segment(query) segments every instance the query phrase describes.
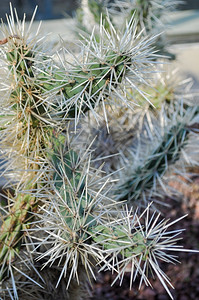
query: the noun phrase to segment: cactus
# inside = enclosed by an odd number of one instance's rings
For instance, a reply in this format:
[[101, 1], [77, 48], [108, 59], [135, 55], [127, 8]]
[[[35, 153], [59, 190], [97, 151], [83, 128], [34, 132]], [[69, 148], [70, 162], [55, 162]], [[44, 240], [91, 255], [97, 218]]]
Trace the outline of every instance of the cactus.
[[133, 15], [135, 21], [137, 25], [137, 32], [147, 35], [149, 34], [158, 35], [156, 42], [154, 45], [161, 55], [170, 59], [175, 59], [175, 55], [169, 52], [167, 48], [168, 44], [163, 34], [159, 35], [159, 33], [164, 31], [168, 23], [168, 14], [172, 11], [174, 11], [178, 4], [182, 4], [180, 0], [175, 1], [167, 0], [166, 1], [160, 0], [130, 0], [122, 1], [124, 0], [109, 1], [105, 0], [102, 1], [82, 0], [80, 8], [78, 9], [77, 18], [78, 24], [82, 25], [84, 30], [91, 33], [94, 26], [98, 28], [100, 21], [101, 16], [104, 23], [105, 28], [109, 31], [112, 29], [109, 23], [106, 19], [105, 11], [104, 7], [105, 5], [110, 17], [117, 27], [127, 21], [126, 20], [130, 21]]
[[[150, 33], [157, 34], [162, 31], [164, 31], [168, 23], [168, 16], [171, 11], [175, 10], [176, 6], [182, 2], [178, 0], [177, 1], [165, 0], [167, 1], [158, 0], [129, 0], [125, 1], [121, 0], [116, 0], [111, 5], [110, 10], [113, 15], [118, 15], [118, 11], [122, 12], [123, 18], [125, 15], [125, 19], [130, 19], [133, 14], [136, 20], [138, 28], [138, 32], [144, 32], [146, 35]], [[156, 49], [164, 56], [170, 59], [175, 59], [175, 55], [169, 52], [167, 48], [168, 43], [163, 35], [160, 35], [156, 41]]]
[[[1, 101], [1, 136], [0, 143], [2, 163], [1, 170], [8, 181], [4, 188], [6, 194], [5, 203], [1, 205], [0, 262], [1, 297], [13, 299], [33, 299], [44, 298], [83, 299], [82, 289], [86, 289], [88, 282], [92, 283], [92, 278], [96, 279], [95, 271], [99, 265], [100, 272], [107, 269], [117, 272], [116, 279], [122, 280], [128, 264], [132, 266], [130, 288], [137, 275], [141, 276], [140, 285], [144, 282], [151, 285], [147, 276], [148, 267], [154, 271], [172, 299], [168, 286], [173, 286], [158, 265], [158, 259], [164, 259], [168, 262], [173, 262], [173, 257], [165, 251], [182, 251], [181, 247], [176, 246], [176, 237], [181, 231], [166, 231], [174, 222], [158, 221], [160, 216], [150, 215], [150, 204], [146, 207], [142, 213], [124, 205], [129, 201], [118, 201], [110, 197], [115, 179], [111, 174], [104, 175], [101, 167], [95, 170], [92, 163], [93, 152], [90, 146], [85, 148], [79, 139], [79, 130], [86, 114], [98, 120], [97, 107], [102, 108], [107, 125], [107, 110], [114, 109], [119, 102], [121, 106], [133, 106], [133, 101], [126, 100], [132, 89], [148, 100], [141, 88], [147, 83], [145, 78], [155, 66], [158, 56], [153, 51], [154, 38], [136, 36], [136, 23], [132, 17], [123, 32], [117, 31], [107, 17], [108, 29], [104, 28], [102, 21], [100, 27], [100, 35], [96, 38], [94, 34], [83, 42], [80, 55], [67, 62], [64, 57], [65, 49], [58, 53], [60, 63], [42, 50], [42, 45], [38, 32], [34, 37], [30, 35], [34, 14], [27, 32], [25, 21], [20, 22], [11, 5], [11, 16], [7, 18], [9, 26], [1, 25], [4, 37], [0, 44], [4, 71], [1, 91], [5, 94]], [[161, 142], [144, 162], [143, 169], [147, 175], [148, 170], [157, 171], [159, 177], [164, 176], [167, 166], [165, 162], [173, 164], [179, 159], [180, 151], [185, 148], [193, 126], [189, 127], [181, 119], [176, 125], [169, 127]], [[138, 169], [138, 184], [132, 189], [133, 176], [119, 187], [119, 199], [129, 200], [129, 190], [136, 194], [136, 201], [141, 195], [139, 187], [145, 184], [145, 188], [153, 191], [153, 176], [146, 180]], [[48, 279], [45, 273], [46, 268], [50, 275]], [[47, 288], [46, 294], [42, 291], [42, 287]], [[63, 286], [67, 291], [64, 295]]]
[[177, 5], [181, 2], [177, 1], [173, 1], [169, 0], [164, 1], [160, 0], [151, 1], [151, 0], [147, 1], [143, 0], [126, 0], [128, 1], [117, 0], [112, 5], [112, 10], [122, 10], [123, 12], [126, 16], [126, 18], [130, 18], [133, 13], [135, 13], [138, 24], [139, 29], [142, 30], [148, 31], [153, 29], [157, 30], [156, 26], [160, 25], [164, 26], [163, 21], [164, 17], [166, 16], [168, 12], [170, 12], [175, 9], [176, 5]]
[[[154, 136], [153, 139], [154, 146], [149, 146], [151, 143], [150, 139], [146, 144], [140, 146], [144, 148], [143, 151], [150, 149], [144, 160], [140, 159], [141, 163], [131, 167], [127, 174], [121, 174], [122, 180], [116, 189], [117, 199], [120, 200], [129, 199], [127, 201], [141, 204], [143, 202], [148, 201], [156, 195], [161, 196], [160, 189], [156, 186], [162, 187], [163, 191], [168, 191], [168, 189], [163, 182], [163, 178], [171, 172], [172, 167], [175, 173], [176, 172], [180, 173], [180, 169], [184, 171], [186, 163], [197, 164], [197, 161], [191, 160], [188, 153], [193, 153], [198, 141], [198, 133], [195, 134], [195, 144], [191, 144], [192, 151], [189, 150], [187, 154], [185, 154], [189, 143], [189, 135], [194, 135], [194, 130], [195, 126], [194, 122], [195, 112], [197, 111], [197, 107], [191, 108], [186, 111], [185, 115], [179, 117], [179, 109], [176, 110], [172, 109], [172, 114], [176, 117], [176, 121], [170, 122], [175, 124], [168, 126], [163, 126], [163, 133], [161, 138], [159, 138], [157, 144], [154, 141]], [[180, 160], [181, 167], [178, 166], [178, 171], [175, 170], [175, 164]], [[135, 160], [132, 155], [131, 161]], [[142, 152], [141, 148], [139, 152]], [[184, 155], [184, 161], [183, 158], [183, 153]]]
[[106, 0], [95, 1], [91, 0], [81, 0], [80, 4], [80, 8], [78, 8], [76, 12], [76, 16], [77, 20], [80, 25], [80, 29], [82, 26], [84, 30], [90, 32], [92, 31], [94, 26], [99, 26], [101, 18], [102, 18], [104, 27], [109, 30], [109, 24], [106, 19], [106, 8], [108, 4], [108, 1]]

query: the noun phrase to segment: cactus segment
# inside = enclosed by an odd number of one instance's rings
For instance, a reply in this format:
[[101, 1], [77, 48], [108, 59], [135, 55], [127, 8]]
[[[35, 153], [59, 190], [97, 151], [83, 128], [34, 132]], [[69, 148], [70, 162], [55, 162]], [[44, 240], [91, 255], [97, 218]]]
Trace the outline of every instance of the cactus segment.
[[[46, 105], [41, 97], [40, 89], [35, 83], [36, 75], [34, 65], [37, 61], [39, 53], [39, 47], [32, 41], [28, 41], [28, 37], [24, 29], [25, 25], [25, 19], [15, 25], [13, 12], [11, 7], [11, 17], [8, 21], [8, 27], [12, 33], [10, 35], [5, 27], [4, 32], [7, 36], [1, 54], [7, 64], [8, 71], [4, 79], [2, 77], [3, 87], [7, 86], [8, 94], [1, 102], [1, 124], [2, 124], [0, 145], [1, 149], [1, 157], [4, 163], [0, 165], [5, 175], [14, 177], [11, 184], [12, 188], [16, 190], [12, 200], [13, 205], [8, 198], [8, 203], [6, 215], [2, 217], [2, 221], [0, 233], [0, 277], [2, 281], [7, 273], [12, 277], [12, 273], [11, 268], [13, 261], [20, 257], [19, 253], [24, 239], [26, 229], [28, 228], [33, 216], [33, 212], [37, 205], [35, 190], [39, 189], [37, 182], [38, 178], [43, 175], [40, 168], [44, 163], [45, 151], [46, 147], [49, 143], [49, 138], [52, 130], [48, 128], [46, 118], [47, 112]], [[12, 278], [13, 288], [17, 294], [14, 282], [14, 278]], [[22, 191], [18, 189], [23, 186]]]
[[0, 232], [0, 264], [5, 266], [1, 269], [0, 276], [0, 280], [2, 280], [5, 273], [5, 269], [8, 265], [14, 261], [16, 253], [19, 253], [22, 241], [25, 231], [28, 227], [32, 218], [31, 211], [36, 207], [36, 203], [34, 195], [23, 193], [19, 193], [13, 200], [14, 203], [9, 213], [3, 221]]
[[147, 98], [138, 87], [137, 83], [147, 84], [145, 78], [147, 73], [150, 73], [155, 63], [155, 58], [159, 57], [153, 50], [153, 45], [156, 37], [139, 38], [135, 35], [136, 29], [136, 25], [133, 19], [126, 25], [124, 32], [117, 33], [110, 20], [109, 21], [111, 28], [110, 33], [101, 25], [99, 41], [98, 42], [93, 34], [88, 41], [85, 37], [82, 47], [83, 49], [80, 57], [75, 57], [75, 63], [69, 63], [60, 57], [62, 64], [66, 70], [64, 73], [61, 69], [55, 70], [51, 77], [43, 73], [41, 77], [43, 81], [43, 85], [50, 91], [57, 91], [57, 93], [63, 95], [63, 110], [65, 113], [61, 115], [66, 119], [76, 119], [76, 124], [82, 111], [84, 115], [89, 110], [94, 114], [94, 108], [101, 102], [104, 108], [106, 104], [111, 104], [112, 100], [114, 96], [126, 106], [134, 107], [135, 103], [126, 99], [126, 89], [131, 88], [135, 90], [147, 100]]
[[103, 20], [103, 24], [106, 29], [110, 29], [109, 24], [106, 19], [106, 11], [105, 6], [106, 8], [107, 1], [102, 0], [98, 1], [90, 0], [82, 0], [81, 2], [81, 6], [76, 12], [76, 17], [78, 22], [80, 26], [80, 28], [83, 27], [83, 30], [87, 31], [90, 33], [93, 29], [94, 26], [98, 26], [100, 23], [101, 19]]
[[[93, 235], [93, 239], [96, 243], [96, 245], [103, 247], [105, 254], [105, 259], [101, 262], [102, 266], [99, 271], [110, 269], [111, 268], [118, 273], [112, 284], [119, 280], [121, 285], [125, 273], [131, 271], [130, 282], [130, 288], [132, 288], [133, 283], [138, 276], [140, 277], [140, 285], [144, 282], [148, 285], [153, 286], [149, 280], [149, 272], [155, 272], [169, 295], [173, 299], [168, 287], [172, 287], [170, 280], [159, 267], [158, 261], [164, 260], [169, 263], [176, 262], [176, 257], [168, 253], [168, 250], [173, 251], [182, 251], [182, 249], [174, 244], [179, 240], [178, 235], [184, 230], [170, 230], [170, 227], [175, 223], [181, 220], [183, 217], [173, 222], [169, 223], [169, 220], [160, 219], [160, 214], [154, 213], [150, 214], [150, 204], [140, 216], [139, 216], [131, 211], [124, 211], [122, 217], [105, 224], [97, 226], [92, 229]], [[118, 254], [121, 257], [118, 259]]]
[[[105, 216], [107, 203], [106, 205], [104, 201], [104, 208], [100, 204], [103, 198], [99, 191], [96, 195], [90, 190], [89, 185], [88, 170], [89, 162], [85, 162], [85, 167], [81, 168], [79, 164], [81, 158], [71, 148], [64, 152], [61, 143], [57, 143], [59, 153], [53, 153], [52, 160], [54, 167], [53, 185], [52, 194], [48, 194], [48, 205], [49, 209], [44, 209], [43, 213], [38, 215], [41, 221], [39, 225], [39, 230], [47, 234], [45, 242], [50, 243], [50, 248], [45, 252], [40, 254], [37, 258], [39, 260], [44, 258], [47, 260], [42, 267], [55, 264], [58, 256], [63, 269], [58, 279], [56, 286], [58, 286], [62, 277], [70, 276], [67, 283], [67, 290], [73, 277], [79, 282], [79, 276], [83, 267], [88, 275], [95, 278], [93, 268], [94, 264], [98, 262], [102, 258], [101, 250], [92, 246], [92, 238], [91, 231], [97, 224], [103, 215]], [[38, 241], [41, 246], [43, 242]]]
[[[9, 68], [12, 78], [12, 84], [10, 90], [10, 96], [7, 103], [2, 103], [4, 116], [7, 120], [6, 110], [8, 105], [12, 113], [12, 117], [3, 129], [2, 134], [3, 137], [1, 141], [2, 147], [4, 150], [8, 145], [7, 140], [13, 139], [13, 143], [17, 149], [19, 146], [19, 155], [22, 155], [22, 151], [24, 156], [30, 156], [34, 153], [35, 157], [39, 154], [36, 150], [37, 145], [41, 145], [39, 152], [48, 139], [47, 120], [45, 123], [46, 107], [40, 97], [40, 92], [35, 85], [35, 75], [33, 70], [33, 66], [35, 57], [35, 50], [33, 51], [32, 47], [27, 45], [24, 42], [22, 38], [18, 37], [9, 38], [7, 49], [5, 50]], [[42, 128], [40, 132], [38, 128]]]
[[162, 178], [168, 169], [169, 166], [173, 164], [179, 159], [182, 149], [186, 146], [190, 130], [187, 128], [186, 124], [178, 123], [178, 124], [170, 128], [168, 132], [163, 136], [162, 140], [155, 150], [151, 154], [144, 162], [143, 165], [138, 166], [134, 171], [134, 173], [130, 175], [128, 180], [118, 187], [116, 192], [118, 196], [118, 200], [127, 200], [128, 202], [132, 202], [137, 201], [142, 198], [142, 195], [145, 195], [154, 190], [154, 183], [158, 178]]
[[[79, 104], [76, 108], [74, 105], [68, 108], [67, 114], [67, 118], [73, 118], [81, 112], [85, 113], [92, 108], [94, 108], [102, 96], [103, 97], [107, 96], [110, 89], [110, 86], [115, 89], [121, 82], [124, 76], [127, 66], [131, 64], [131, 60], [128, 56], [124, 55], [118, 55], [112, 51], [106, 55], [106, 62], [91, 62], [87, 65], [86, 70], [82, 70], [82, 68], [76, 71], [71, 72], [71, 77], [65, 82], [64, 76], [60, 83], [62, 87], [62, 92], [65, 98], [68, 99], [79, 98]], [[48, 88], [54, 88], [53, 85]], [[104, 96], [101, 95], [104, 94]]]

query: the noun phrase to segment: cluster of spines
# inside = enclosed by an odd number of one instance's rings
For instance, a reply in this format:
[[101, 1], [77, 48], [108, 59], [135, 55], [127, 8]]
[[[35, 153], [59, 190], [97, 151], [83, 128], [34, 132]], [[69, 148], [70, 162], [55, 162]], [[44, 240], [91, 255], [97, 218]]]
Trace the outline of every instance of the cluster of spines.
[[[12, 182], [11, 186], [16, 189], [18, 184], [18, 192], [15, 191], [11, 212], [4, 216], [2, 222], [1, 251], [1, 273], [2, 281], [7, 269], [6, 265], [11, 266], [13, 260], [20, 251], [22, 240], [24, 236], [24, 232], [27, 228], [37, 202], [37, 190], [39, 192], [48, 176], [43, 173], [49, 173], [46, 160], [46, 144], [50, 147], [56, 147], [53, 143], [54, 126], [62, 127], [64, 116], [68, 119], [76, 119], [79, 114], [93, 108], [102, 99], [109, 94], [110, 90], [116, 89], [123, 79], [127, 68], [130, 69], [132, 58], [135, 65], [134, 52], [129, 48], [130, 53], [124, 51], [124, 54], [118, 54], [119, 50], [113, 47], [106, 52], [107, 45], [100, 44], [103, 56], [93, 55], [91, 49], [88, 49], [87, 60], [86, 64], [80, 64], [75, 66], [69, 71], [69, 76], [65, 76], [64, 70], [59, 71], [55, 68], [45, 66], [46, 56], [39, 52], [38, 48], [28, 38], [25, 34], [25, 19], [17, 28], [14, 23], [14, 16], [11, 8], [11, 19], [8, 19], [10, 29], [10, 33], [5, 30], [6, 36], [3, 54], [8, 62], [9, 78], [12, 82], [11, 89], [8, 86], [9, 94], [6, 105], [2, 102], [2, 107], [3, 111], [2, 116], [7, 120], [3, 124], [1, 132], [2, 136], [1, 144], [3, 149], [2, 154], [4, 161], [5, 174], [13, 173], [15, 177], [18, 171], [21, 177], [19, 175], [19, 183]], [[58, 101], [60, 97], [60, 91], [64, 97], [64, 105], [62, 106]], [[128, 27], [126, 33], [133, 34], [133, 27]], [[97, 45], [95, 39], [91, 41], [93, 48]], [[147, 57], [150, 52], [145, 52], [145, 45], [143, 55]], [[11, 114], [10, 119], [6, 116], [8, 109]], [[74, 178], [75, 182], [67, 183], [74, 185], [78, 179]], [[61, 115], [61, 118], [54, 118], [53, 111], [56, 115], [56, 117]], [[41, 59], [36, 61], [39, 53]], [[14, 140], [10, 145], [10, 138]], [[79, 104], [73, 103], [76, 101], [81, 103]], [[33, 175], [36, 179], [30, 179]], [[82, 212], [82, 206], [80, 205], [80, 211]], [[20, 156], [21, 161], [17, 162]], [[56, 100], [51, 100], [54, 96]], [[56, 156], [51, 154], [51, 158]], [[24, 165], [19, 165], [22, 161]], [[70, 191], [66, 196], [70, 196]], [[39, 69], [40, 65], [44, 67]], [[91, 60], [89, 56], [93, 56]], [[33, 41], [37, 43], [36, 39]]]
[[[61, 265], [61, 271], [56, 286], [57, 288], [62, 278], [67, 277], [67, 289], [72, 279], [79, 281], [79, 275], [83, 268], [89, 277], [95, 278], [95, 269], [97, 265], [101, 266], [101, 270], [109, 270], [116, 271], [117, 275], [116, 278], [122, 282], [123, 276], [131, 262], [132, 272], [130, 282], [130, 289], [137, 275], [141, 277], [140, 284], [144, 281], [147, 285], [151, 285], [148, 276], [147, 271], [150, 267], [158, 276], [168, 293], [173, 298], [166, 284], [172, 286], [169, 279], [165, 279], [165, 275], [159, 267], [158, 263], [158, 259], [170, 262], [175, 261], [174, 257], [166, 253], [167, 250], [180, 251], [183, 249], [173, 246], [179, 238], [175, 238], [181, 231], [167, 231], [167, 228], [177, 221], [169, 223], [168, 220], [159, 220], [161, 216], [154, 213], [150, 216], [150, 208], [149, 206], [140, 216], [135, 212], [110, 201], [103, 192], [103, 188], [96, 193], [89, 188], [89, 173], [88, 168], [90, 163], [86, 162], [87, 167], [81, 170], [79, 163], [80, 157], [70, 149], [56, 158], [55, 165], [54, 182], [55, 188], [49, 204], [49, 209], [44, 208], [43, 213], [38, 215], [40, 221], [38, 222], [32, 238], [35, 242], [35, 251], [45, 246], [46, 250], [37, 253], [37, 260], [45, 260], [43, 267], [51, 267], [58, 262], [59, 268]], [[37, 231], [43, 231], [44, 240], [37, 239]]]
[[175, 9], [177, 5], [181, 2], [179, 1], [174, 1], [168, 0], [164, 1], [160, 0], [149, 1], [145, 0], [128, 0], [126, 1], [118, 0], [111, 4], [110, 3], [111, 8], [110, 10], [118, 14], [118, 11], [122, 11], [122, 12], [125, 17], [125, 19], [130, 19], [133, 13], [134, 15], [135, 13], [135, 19], [136, 17], [138, 23], [139, 31], [143, 30], [146, 33], [150, 31], [156, 30], [157, 33], [157, 28], [158, 26], [163, 28], [164, 27], [163, 20], [166, 15], [167, 12], [170, 12]]
[[[146, 84], [145, 77], [149, 70], [149, 66], [153, 67], [156, 59], [158, 55], [153, 52], [153, 44], [155, 37], [143, 39], [135, 35], [136, 29], [136, 24], [132, 18], [122, 33], [117, 33], [110, 20], [108, 20], [111, 30], [107, 31], [101, 23], [100, 29], [100, 36], [98, 41], [93, 33], [88, 40], [85, 38], [82, 44], [82, 54], [81, 59], [75, 58], [74, 64], [65, 62], [62, 58], [61, 62], [66, 70], [55, 70], [50, 78], [44, 73], [39, 76], [43, 84], [48, 91], [57, 90], [63, 97], [63, 101], [62, 109], [65, 111], [61, 115], [64, 120], [68, 120], [73, 119], [78, 120], [81, 114], [90, 111], [95, 115], [94, 109], [100, 102], [105, 110], [106, 102], [113, 103], [112, 96], [115, 95], [125, 106], [134, 105], [133, 101], [128, 102], [124, 96], [125, 87], [135, 89], [139, 94], [143, 95], [136, 82]], [[147, 97], [143, 97], [147, 100]]]
[[[160, 32], [165, 30], [166, 26], [168, 26], [168, 21], [167, 17], [169, 13], [173, 11], [180, 2], [179, 0], [175, 1], [167, 0], [166, 1], [158, 0], [128, 0], [126, 1], [118, 0], [111, 4], [110, 5], [110, 11], [114, 14], [119, 15], [123, 15], [123, 19], [129, 20], [133, 15], [137, 22], [138, 32], [142, 32], [146, 35], [151, 34], [159, 34]], [[167, 51], [167, 45], [164, 35], [159, 36], [156, 41], [156, 48], [159, 53], [165, 57], [171, 59], [175, 59], [175, 55]]]
[[[126, 200], [130, 203], [138, 205], [146, 205], [147, 201], [158, 199], [165, 194], [165, 191], [169, 192], [169, 186], [166, 184], [169, 179], [169, 173], [171, 176], [173, 171], [179, 173], [181, 169], [183, 175], [187, 165], [191, 163], [197, 165], [197, 160], [191, 159], [192, 152], [195, 152], [194, 148], [198, 141], [198, 135], [194, 133], [196, 125], [193, 120], [197, 114], [197, 107], [193, 108], [189, 108], [180, 116], [179, 106], [175, 112], [175, 106], [171, 105], [172, 109], [170, 114], [173, 114], [173, 120], [170, 119], [170, 125], [163, 124], [161, 136], [156, 140], [155, 134], [151, 134], [154, 146], [151, 145], [151, 139], [141, 145], [139, 149], [141, 153], [148, 152], [144, 159], [140, 159], [140, 164], [136, 161], [134, 164], [133, 156], [126, 162], [133, 165], [127, 168], [127, 173], [123, 172], [121, 176], [121, 180], [116, 189], [116, 198], [119, 200]], [[192, 147], [193, 151], [189, 149], [187, 154], [185, 156], [186, 149], [193, 141], [189, 141], [190, 135], [195, 134], [195, 143]], [[169, 119], [164, 113], [164, 120]], [[176, 163], [178, 164], [178, 171], [175, 167]], [[183, 102], [179, 105], [183, 108]], [[166, 181], [164, 177], [168, 177]]]

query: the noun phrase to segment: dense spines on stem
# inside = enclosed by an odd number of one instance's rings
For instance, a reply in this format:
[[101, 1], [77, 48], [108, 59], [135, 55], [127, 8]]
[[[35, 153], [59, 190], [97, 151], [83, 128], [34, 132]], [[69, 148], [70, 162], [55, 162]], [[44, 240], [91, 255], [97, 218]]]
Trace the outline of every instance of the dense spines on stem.
[[[101, 260], [102, 256], [101, 250], [92, 246], [92, 229], [96, 224], [100, 224], [114, 203], [113, 201], [107, 205], [106, 188], [104, 193], [103, 190], [106, 183], [102, 183], [100, 190], [91, 190], [93, 177], [91, 180], [89, 169], [90, 161], [88, 160], [81, 168], [80, 163], [84, 156], [76, 153], [71, 148], [70, 150], [58, 153], [52, 157], [55, 170], [54, 173], [54, 179], [52, 185], [54, 185], [53, 192], [46, 195], [47, 200], [46, 204], [46, 208], [42, 208], [38, 216], [40, 221], [32, 233], [43, 232], [45, 237], [44, 241], [35, 241], [36, 249], [42, 246], [46, 247], [46, 251], [42, 253], [37, 253], [37, 260], [47, 260], [42, 267], [52, 266], [56, 264], [62, 267], [56, 286], [58, 286], [62, 278], [67, 276], [67, 282], [66, 287], [68, 289], [73, 278], [79, 283], [79, 277], [82, 272], [86, 272], [88, 277], [95, 277], [95, 272], [93, 266]], [[96, 171], [96, 177], [95, 181], [96, 185], [99, 180]]]
[[146, 33], [153, 31], [160, 32], [159, 28], [163, 29], [164, 27], [165, 17], [168, 17], [168, 13], [175, 9], [180, 2], [179, 0], [175, 1], [169, 0], [129, 0], [125, 1], [121, 0], [116, 0], [111, 6], [110, 10], [114, 13], [119, 15], [123, 15], [123, 19], [130, 19], [134, 13], [138, 24], [139, 31], [143, 30]]
[[[135, 203], [138, 205], [145, 205], [148, 200], [154, 197], [160, 197], [163, 190], [163, 194], [169, 192], [169, 186], [163, 183], [165, 174], [172, 174], [172, 171], [180, 173], [180, 168], [183, 174], [188, 164], [198, 164], [197, 159], [191, 157], [195, 151], [195, 147], [192, 143], [192, 141], [189, 142], [190, 135], [194, 135], [196, 144], [198, 143], [198, 138], [197, 129], [195, 134], [194, 132], [194, 126], [195, 128], [194, 119], [197, 108], [191, 108], [184, 112], [183, 107], [183, 101], [175, 112], [175, 108], [172, 104], [170, 114], [171, 112], [173, 120], [170, 119], [170, 125], [163, 124], [163, 130], [157, 142], [155, 142], [153, 147], [150, 140], [139, 149], [143, 152], [142, 148], [148, 151], [148, 152], [144, 159], [139, 163], [133, 163], [133, 155], [131, 159], [133, 167], [129, 168], [126, 173], [123, 173], [121, 180], [116, 189], [116, 193], [118, 200], [126, 200], [130, 203]], [[164, 116], [163, 121], [167, 120], [169, 124], [169, 117]], [[189, 146], [191, 145], [194, 151], [190, 151]], [[178, 172], [175, 166], [178, 161]], [[156, 138], [152, 136], [153, 143]], [[189, 149], [187, 155], [186, 152], [187, 148]]]
[[49, 105], [42, 96], [41, 87], [38, 86], [36, 66], [44, 61], [44, 54], [40, 51], [39, 37], [36, 36], [31, 39], [25, 29], [25, 19], [21, 22], [14, 23], [14, 15], [11, 8], [11, 16], [8, 20], [8, 26], [9, 30], [3, 25], [3, 31], [7, 41], [1, 48], [2, 59], [8, 63], [3, 68], [9, 68], [5, 78], [2, 78], [2, 92], [6, 89], [6, 96], [1, 102], [1, 153], [4, 163], [2, 166], [4, 173], [11, 173], [15, 172], [15, 180], [18, 178], [17, 169], [20, 174], [19, 176], [29, 168], [34, 169], [31, 164], [39, 165], [40, 158], [45, 157], [45, 145], [49, 143], [49, 137], [51, 133], [48, 127], [50, 122], [54, 127], [55, 123], [54, 120], [50, 119], [50, 114], [48, 110]]
[[[149, 281], [150, 272], [157, 276], [171, 298], [173, 299], [172, 295], [168, 287], [173, 287], [169, 279], [164, 272], [160, 269], [159, 261], [164, 261], [168, 263], [174, 263], [178, 262], [176, 256], [168, 252], [173, 251], [186, 251], [175, 243], [180, 239], [179, 235], [183, 230], [170, 230], [170, 227], [182, 218], [169, 223], [169, 220], [161, 219], [160, 214], [150, 213], [150, 207], [148, 206], [144, 212], [138, 216], [137, 213], [127, 212], [123, 212], [123, 216], [103, 226], [94, 228], [96, 235], [95, 240], [104, 247], [106, 254], [106, 260], [104, 259], [101, 270], [113, 268], [118, 273], [113, 283], [118, 280], [122, 283], [126, 271], [131, 272], [130, 281], [130, 288], [132, 288], [133, 283], [137, 277], [140, 277], [140, 287], [143, 282], [148, 286], [152, 286], [150, 279]], [[121, 255], [121, 259], [117, 259], [119, 254]]]
[[[64, 97], [63, 102], [66, 106], [66, 111], [65, 118], [75, 118], [77, 123], [81, 112], [85, 113], [89, 110], [97, 117], [94, 109], [100, 102], [105, 111], [105, 103], [109, 104], [114, 103], [114, 95], [124, 106], [129, 106], [130, 102], [126, 100], [125, 93], [128, 88], [134, 89], [142, 95], [142, 91], [139, 88], [139, 83], [147, 84], [146, 77], [151, 73], [154, 66], [157, 55], [153, 52], [153, 45], [155, 37], [148, 38], [136, 35], [136, 24], [133, 17], [126, 26], [125, 30], [116, 31], [109, 19], [110, 29], [108, 32], [101, 23], [99, 41], [97, 41], [93, 32], [89, 40], [85, 39], [82, 45], [82, 53], [73, 63], [65, 61], [62, 57], [61, 62], [66, 71], [57, 71], [60, 77], [58, 81], [60, 83], [61, 91]], [[52, 89], [54, 84], [52, 83], [48, 90]], [[132, 107], [134, 105], [131, 100]]]

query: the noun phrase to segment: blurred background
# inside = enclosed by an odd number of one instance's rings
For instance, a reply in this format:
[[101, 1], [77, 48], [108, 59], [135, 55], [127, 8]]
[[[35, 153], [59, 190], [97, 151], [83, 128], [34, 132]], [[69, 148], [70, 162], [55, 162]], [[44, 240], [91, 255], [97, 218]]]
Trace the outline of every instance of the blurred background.
[[[18, 13], [20, 17], [22, 16], [25, 11], [27, 15], [27, 19], [31, 19], [30, 18], [35, 7], [37, 5], [39, 6], [38, 11], [36, 18], [37, 19], [43, 19], [41, 20], [51, 19], [62, 18], [67, 14], [71, 16], [73, 15], [76, 8], [78, 7], [80, 0], [12, 0], [14, 1], [6, 0], [1, 0], [0, 15], [2, 19], [3, 16], [3, 19], [5, 15], [9, 10], [9, 3], [12, 2], [13, 6], [17, 8]], [[199, 0], [188, 0], [183, 2], [185, 3], [178, 6], [179, 11], [180, 10], [187, 10], [198, 9], [199, 11]]]
[[31, 16], [34, 9], [37, 4], [38, 6], [38, 12], [36, 18], [37, 20], [41, 20], [63, 18], [65, 14], [72, 16], [73, 13], [78, 6], [78, 0], [12, 0], [14, 1], [6, 0], [1, 0], [0, 15], [3, 16], [9, 11], [9, 3], [12, 2], [12, 5], [17, 8], [18, 13], [20, 17], [22, 16], [25, 11], [28, 19], [30, 19]]

